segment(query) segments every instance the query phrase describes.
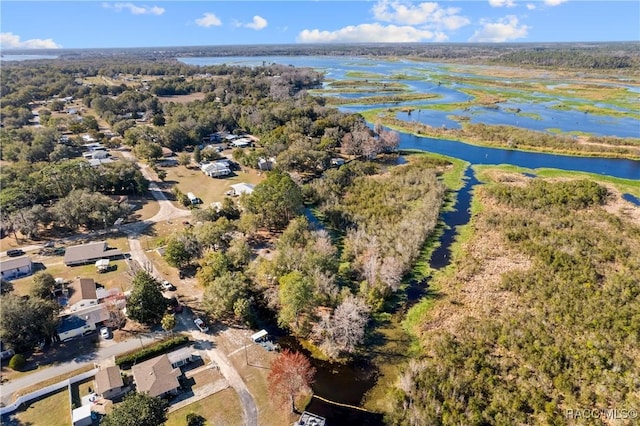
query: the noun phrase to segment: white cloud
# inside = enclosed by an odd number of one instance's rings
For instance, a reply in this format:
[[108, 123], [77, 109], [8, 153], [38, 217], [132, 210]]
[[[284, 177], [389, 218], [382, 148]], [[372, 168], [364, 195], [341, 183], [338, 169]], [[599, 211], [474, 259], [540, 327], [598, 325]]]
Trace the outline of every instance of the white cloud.
[[479, 31], [478, 29], [469, 40], [472, 42], [503, 42], [523, 38], [527, 36], [530, 27], [524, 25], [520, 25], [517, 16], [509, 15], [496, 21], [498, 22], [481, 21], [482, 27]]
[[379, 21], [387, 22], [404, 25], [422, 25], [429, 28], [438, 29], [455, 30], [470, 23], [469, 19], [463, 16], [459, 15], [460, 8], [453, 7], [443, 8], [439, 4], [434, 2], [412, 3], [402, 0], [379, 0], [372, 8], [374, 18]]
[[544, 3], [549, 6], [557, 6], [569, 0], [544, 0]]
[[514, 1], [515, 0], [489, 0], [489, 3], [491, 7], [515, 7], [516, 5]]
[[536, 5], [531, 3], [527, 3], [529, 4], [526, 4], [526, 6], [528, 10], [532, 10], [536, 9]]
[[0, 33], [0, 49], [55, 49], [63, 47], [56, 43], [51, 39], [31, 39], [23, 41], [20, 40], [20, 36], [14, 34], [10, 32]]
[[126, 10], [135, 15], [142, 15], [146, 14], [151, 15], [160, 15], [164, 14], [165, 10], [164, 8], [156, 6], [138, 6], [132, 3], [116, 3], [112, 4], [108, 3], [103, 3], [102, 6], [108, 9], [112, 9], [119, 12]]
[[261, 17], [261, 16], [255, 15], [251, 23], [244, 24], [245, 27], [250, 28], [256, 30], [260, 30], [265, 28], [268, 24], [267, 20]]
[[301, 43], [351, 43], [374, 42], [416, 42], [428, 40], [445, 41], [447, 36], [441, 33], [437, 33], [427, 30], [422, 30], [409, 26], [399, 26], [391, 25], [385, 26], [378, 23], [371, 24], [362, 24], [355, 26], [349, 26], [333, 31], [322, 31], [317, 29], [309, 30], [305, 29], [298, 34], [297, 41]]
[[223, 25], [221, 21], [215, 14], [211, 13], [204, 13], [203, 17], [195, 20], [196, 24], [199, 26], [208, 28], [209, 27], [214, 26], [218, 26]]

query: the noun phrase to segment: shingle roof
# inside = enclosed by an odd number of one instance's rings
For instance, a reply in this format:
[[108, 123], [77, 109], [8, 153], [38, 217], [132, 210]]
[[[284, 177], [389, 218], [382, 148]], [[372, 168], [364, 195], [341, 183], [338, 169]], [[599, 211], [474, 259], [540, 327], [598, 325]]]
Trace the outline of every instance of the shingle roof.
[[163, 355], [131, 367], [138, 392], [146, 392], [151, 396], [159, 396], [171, 391], [179, 387], [178, 378], [181, 374], [180, 370], [172, 367], [167, 355]]
[[103, 258], [114, 257], [122, 254], [121, 250], [115, 249], [106, 250], [107, 246], [107, 241], [100, 241], [81, 245], [73, 246], [66, 248], [64, 258], [64, 262], [66, 265], [83, 263], [97, 260]]
[[0, 261], [0, 271], [3, 272], [31, 265], [32, 261], [27, 255], [23, 257], [13, 258]]
[[121, 376], [119, 367], [115, 366], [111, 366], [104, 369], [99, 370], [95, 376], [95, 389], [97, 393], [101, 395], [106, 392], [110, 390], [119, 388], [125, 385]]
[[96, 286], [95, 281], [90, 278], [80, 278], [79, 280], [70, 284], [69, 287], [71, 287], [73, 291], [68, 301], [68, 305], [72, 305], [82, 300], [89, 299], [97, 299]]

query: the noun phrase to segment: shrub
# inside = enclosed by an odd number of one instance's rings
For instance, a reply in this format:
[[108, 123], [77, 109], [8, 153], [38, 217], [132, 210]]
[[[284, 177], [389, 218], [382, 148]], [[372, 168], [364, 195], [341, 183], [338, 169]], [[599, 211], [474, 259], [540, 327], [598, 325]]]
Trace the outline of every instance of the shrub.
[[180, 335], [169, 339], [165, 340], [153, 345], [131, 353], [120, 356], [116, 358], [116, 364], [123, 369], [129, 369], [134, 363], [143, 361], [164, 353], [169, 350], [186, 343], [190, 340], [187, 335]]
[[26, 362], [26, 360], [24, 356], [20, 354], [16, 354], [10, 359], [9, 363], [9, 367], [14, 370], [19, 371], [25, 366]]

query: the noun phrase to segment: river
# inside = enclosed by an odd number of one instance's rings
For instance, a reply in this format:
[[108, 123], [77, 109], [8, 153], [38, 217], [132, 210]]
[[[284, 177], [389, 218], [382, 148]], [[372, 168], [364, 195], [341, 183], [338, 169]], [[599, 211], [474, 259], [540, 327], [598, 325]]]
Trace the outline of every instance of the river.
[[[416, 136], [412, 134], [401, 133], [400, 149], [413, 149], [445, 155], [466, 161], [472, 165], [513, 165], [530, 169], [549, 168], [590, 173], [640, 181], [640, 161], [631, 160], [560, 155], [477, 146], [457, 141]], [[347, 80], [349, 72], [379, 74], [381, 82], [398, 73], [414, 76], [426, 76], [424, 81], [407, 81], [408, 85], [415, 91], [442, 95], [432, 103], [465, 101], [470, 97], [452, 85], [446, 87], [437, 83], [437, 76], [444, 73], [457, 74], [450, 69], [438, 64], [427, 64], [401, 60], [393, 62], [376, 59], [335, 57], [226, 57], [222, 58], [178, 58], [184, 63], [198, 65], [232, 64], [254, 66], [272, 63], [311, 67], [325, 71], [327, 78]], [[539, 103], [517, 104], [537, 113], [539, 119], [525, 118], [499, 110], [487, 110], [474, 116], [474, 121], [505, 124], [540, 130], [545, 128], [545, 120], [564, 131], [573, 131], [622, 137], [640, 137], [640, 121], [634, 118], [605, 117], [583, 114], [579, 115], [574, 111], [560, 111], [548, 108], [541, 102], [548, 102], [548, 96]], [[366, 392], [375, 385], [377, 368], [364, 358], [347, 365], [333, 364], [312, 358], [312, 363], [317, 369], [316, 382], [313, 387], [315, 394], [342, 404], [360, 406]], [[454, 208], [442, 214], [441, 219], [444, 223], [444, 230], [439, 240], [440, 244], [430, 258], [430, 265], [434, 270], [447, 266], [450, 260], [450, 249], [460, 227], [470, 220], [470, 206], [474, 187], [478, 182], [470, 166], [465, 173], [465, 185], [458, 191]], [[307, 408], [311, 412], [326, 417], [328, 425], [382, 425], [382, 415], [331, 404], [314, 397]], [[274, 335], [280, 335], [279, 344], [310, 354], [282, 331], [273, 325]], [[347, 112], [357, 112], [381, 107], [385, 105], [353, 105], [339, 108]], [[408, 296], [411, 300], [424, 294], [424, 290], [411, 285]], [[434, 114], [429, 118], [430, 110], [421, 121], [448, 119], [445, 114]], [[640, 199], [625, 193], [624, 199], [637, 205]], [[637, 87], [620, 85], [632, 93], [637, 93]], [[414, 120], [415, 116], [403, 115], [399, 113], [398, 118]], [[358, 95], [344, 94], [357, 102]], [[307, 216], [313, 218], [311, 212], [307, 211]], [[460, 76], [470, 75], [459, 71]], [[612, 109], [620, 108], [611, 104]], [[453, 121], [446, 122], [454, 126]], [[419, 103], [407, 102], [412, 105]]]

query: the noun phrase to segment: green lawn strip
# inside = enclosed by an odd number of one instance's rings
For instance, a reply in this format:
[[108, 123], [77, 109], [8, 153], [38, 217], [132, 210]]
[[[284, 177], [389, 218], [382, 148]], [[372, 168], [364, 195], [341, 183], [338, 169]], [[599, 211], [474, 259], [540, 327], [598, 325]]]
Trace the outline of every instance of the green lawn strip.
[[37, 400], [29, 402], [27, 406], [22, 408], [17, 412], [13, 416], [20, 425], [40, 425], [45, 424], [49, 426], [68, 426], [71, 422], [71, 409], [69, 395], [66, 387], [61, 390], [43, 397]]
[[187, 424], [186, 418], [189, 413], [193, 413], [203, 417], [207, 420], [206, 425], [238, 425], [242, 424], [242, 409], [239, 398], [235, 390], [231, 388], [223, 390], [170, 413], [167, 416], [166, 426], [183, 426]]

